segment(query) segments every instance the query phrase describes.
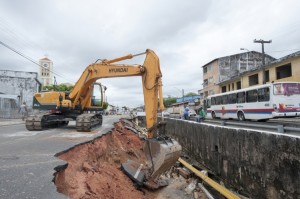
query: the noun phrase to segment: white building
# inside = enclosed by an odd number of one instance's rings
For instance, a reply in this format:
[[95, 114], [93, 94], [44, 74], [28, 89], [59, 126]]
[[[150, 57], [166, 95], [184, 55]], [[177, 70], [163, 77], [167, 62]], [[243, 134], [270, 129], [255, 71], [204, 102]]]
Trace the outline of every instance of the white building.
[[40, 81], [41, 79], [42, 86], [46, 86], [53, 85], [53, 72], [52, 74], [53, 68], [53, 62], [49, 59], [46, 57], [44, 58], [39, 60], [39, 65], [38, 72]]
[[34, 72], [14, 71], [8, 70], [0, 70], [0, 116], [2, 117], [13, 118], [17, 116], [17, 112], [18, 108], [22, 102], [26, 102], [30, 111], [33, 103], [33, 94], [39, 91], [41, 84], [38, 79], [38, 73]]

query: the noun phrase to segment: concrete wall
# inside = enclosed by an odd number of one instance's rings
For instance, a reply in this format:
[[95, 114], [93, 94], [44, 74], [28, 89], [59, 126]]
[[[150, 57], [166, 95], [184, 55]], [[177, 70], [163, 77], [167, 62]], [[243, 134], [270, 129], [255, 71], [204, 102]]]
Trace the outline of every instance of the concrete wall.
[[300, 199], [300, 138], [293, 137], [281, 134], [275, 134], [237, 129], [232, 129], [225, 127], [220, 127], [181, 120], [169, 119], [167, 123], [166, 130], [167, 134], [179, 141], [188, 155], [207, 167], [224, 180], [227, 187], [231, 185], [242, 193], [245, 193], [252, 198], [262, 199], [267, 198], [269, 199], [288, 198]]
[[0, 92], [1, 96], [0, 107], [0, 117], [11, 118], [16, 118], [20, 114], [17, 114], [20, 104], [25, 101], [27, 104], [29, 111], [31, 111], [33, 102], [33, 94], [38, 91], [39, 87], [38, 79], [37, 73], [33, 72], [16, 71], [6, 70], [0, 70]]

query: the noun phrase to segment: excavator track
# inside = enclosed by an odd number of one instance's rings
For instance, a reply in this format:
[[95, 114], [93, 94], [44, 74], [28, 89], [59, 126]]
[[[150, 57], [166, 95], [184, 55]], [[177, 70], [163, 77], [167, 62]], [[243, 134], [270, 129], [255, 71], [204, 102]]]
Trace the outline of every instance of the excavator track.
[[26, 129], [30, 131], [41, 131], [48, 128], [53, 128], [67, 125], [68, 123], [68, 121], [62, 121], [57, 119], [50, 113], [46, 113], [48, 114], [41, 114], [33, 115], [29, 116], [26, 120]]
[[90, 132], [94, 127], [101, 126], [102, 124], [102, 115], [98, 113], [94, 114], [90, 113], [85, 113], [78, 116], [77, 115], [76, 122], [76, 128], [78, 132]]

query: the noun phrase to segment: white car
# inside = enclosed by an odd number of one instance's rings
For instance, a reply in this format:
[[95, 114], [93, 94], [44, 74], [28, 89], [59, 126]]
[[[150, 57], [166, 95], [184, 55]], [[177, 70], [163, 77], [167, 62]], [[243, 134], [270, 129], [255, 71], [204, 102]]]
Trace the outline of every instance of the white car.
[[163, 115], [166, 116], [170, 116], [170, 113], [166, 111], [163, 111]]
[[194, 110], [189, 110], [189, 117], [195, 117], [197, 114]]
[[[163, 111], [162, 113], [164, 114], [162, 115], [168, 117], [170, 116], [170, 113], [167, 111]], [[158, 116], [160, 116], [163, 114], [160, 113], [158, 113]]]

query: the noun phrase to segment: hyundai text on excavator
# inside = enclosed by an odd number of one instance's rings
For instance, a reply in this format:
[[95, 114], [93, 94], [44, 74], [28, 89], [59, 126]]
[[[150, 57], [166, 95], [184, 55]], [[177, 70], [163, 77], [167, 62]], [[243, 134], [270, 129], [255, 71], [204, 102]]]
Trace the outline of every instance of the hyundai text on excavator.
[[[52, 110], [49, 113], [33, 115], [27, 118], [25, 127], [29, 130], [41, 130], [53, 124], [58, 125], [66, 125], [70, 119], [76, 120], [76, 125], [77, 131], [89, 131], [95, 126], [102, 125], [102, 103], [94, 103], [95, 93], [95, 87], [97, 85], [102, 96], [103, 90], [101, 84], [95, 82], [99, 79], [104, 78], [136, 76], [141, 76], [142, 80], [146, 118], [146, 130], [147, 138], [143, 149], [148, 160], [146, 165], [130, 160], [121, 165], [121, 169], [136, 183], [141, 186], [145, 186], [151, 189], [155, 189], [167, 185], [167, 182], [159, 179], [160, 175], [168, 170], [171, 166], [175, 164], [179, 157], [182, 149], [178, 142], [161, 134], [161, 128], [165, 123], [162, 117], [162, 122], [158, 123], [158, 104], [161, 113], [164, 109], [162, 90], [162, 77], [159, 60], [156, 54], [151, 50], [147, 48], [146, 52], [134, 55], [130, 54], [125, 56], [110, 60], [102, 60], [98, 63], [93, 63], [86, 68], [70, 93], [55, 91], [36, 93], [34, 96], [34, 103], [32, 107], [43, 110]], [[114, 64], [117, 62], [135, 57], [136, 56], [146, 54], [145, 60], [143, 65]]]

